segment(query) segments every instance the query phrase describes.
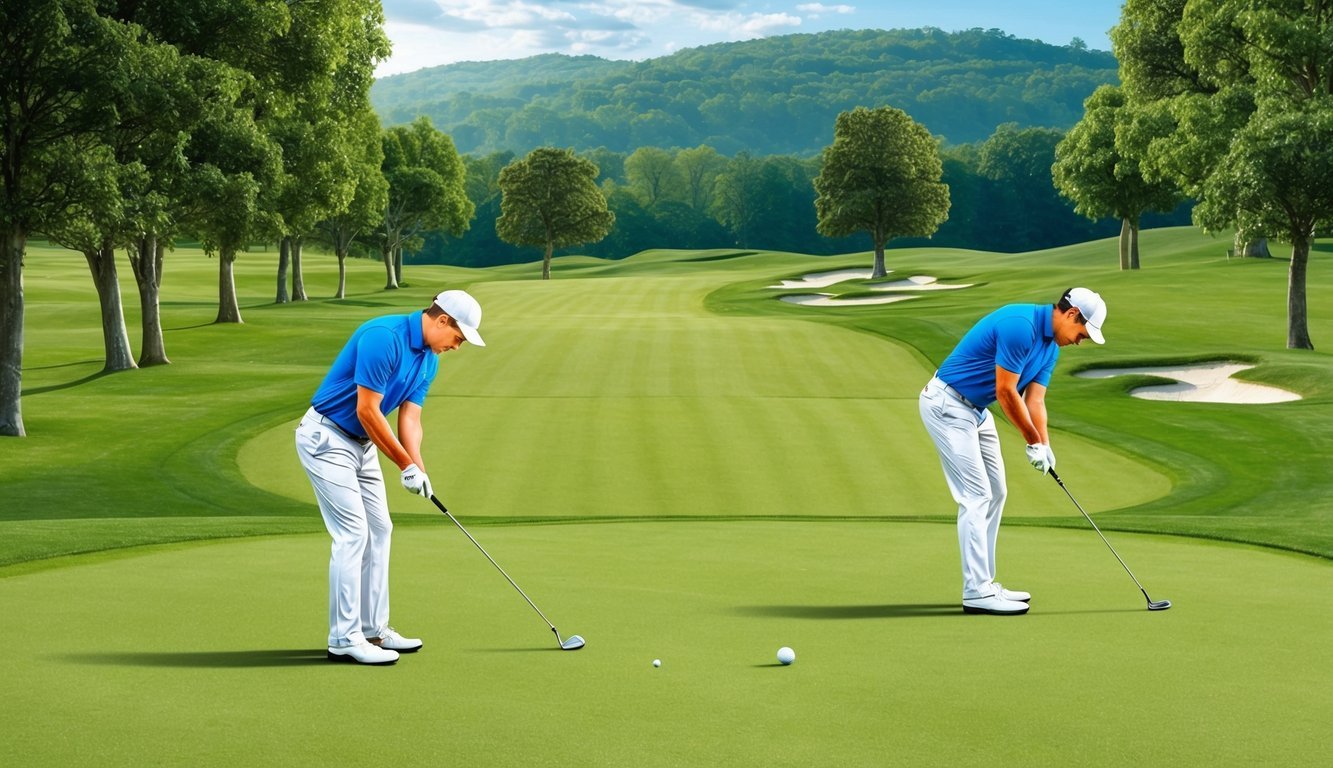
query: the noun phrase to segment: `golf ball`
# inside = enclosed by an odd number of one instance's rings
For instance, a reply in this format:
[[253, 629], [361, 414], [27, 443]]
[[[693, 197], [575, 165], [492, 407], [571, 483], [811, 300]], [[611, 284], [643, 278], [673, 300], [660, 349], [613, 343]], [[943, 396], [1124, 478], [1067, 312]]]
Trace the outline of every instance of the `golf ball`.
[[795, 659], [795, 653], [792, 648], [783, 646], [777, 652], [776, 657], [779, 662], [784, 665], [789, 665], [793, 663]]
[[653, 667], [660, 667], [661, 665], [661, 660], [659, 659], [654, 659], [652, 663]]

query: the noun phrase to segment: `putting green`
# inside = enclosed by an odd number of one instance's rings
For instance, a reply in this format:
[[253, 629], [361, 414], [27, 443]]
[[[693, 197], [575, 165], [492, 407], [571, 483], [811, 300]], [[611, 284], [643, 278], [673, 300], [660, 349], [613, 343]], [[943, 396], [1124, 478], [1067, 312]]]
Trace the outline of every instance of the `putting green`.
[[[0, 579], [0, 602], [20, 630], [5, 675], [0, 748], [22, 765], [330, 765], [357, 755], [385, 764], [516, 765], [1310, 765], [1322, 764], [1333, 693], [1327, 662], [1333, 570], [1323, 561], [1233, 545], [1119, 533], [1113, 540], [1155, 597], [1173, 600], [1173, 610], [1150, 614], [1132, 583], [1093, 532], [1019, 527], [1002, 533], [1001, 576], [1034, 594], [1032, 613], [1022, 617], [967, 617], [958, 610], [956, 545], [951, 525], [873, 522], [654, 522], [486, 527], [473, 532], [565, 634], [584, 634], [586, 649], [563, 654], [540, 619], [451, 525], [401, 527], [394, 542], [394, 617], [399, 629], [425, 638], [425, 650], [383, 670], [324, 662], [326, 536], [302, 535], [166, 549]], [[783, 644], [797, 650], [793, 667], [776, 666], [773, 653]]]

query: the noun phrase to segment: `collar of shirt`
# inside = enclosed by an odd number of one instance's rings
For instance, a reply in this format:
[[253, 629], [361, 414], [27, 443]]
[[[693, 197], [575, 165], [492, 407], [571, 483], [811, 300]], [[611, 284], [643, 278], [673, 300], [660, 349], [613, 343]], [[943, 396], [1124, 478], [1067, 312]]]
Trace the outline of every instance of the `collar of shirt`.
[[1054, 339], [1053, 319], [1054, 305], [1037, 305], [1035, 310], [1036, 314], [1035, 320], [1037, 327], [1043, 338], [1049, 341]]
[[[422, 351], [426, 349], [422, 328], [422, 316], [425, 310], [419, 310], [408, 315], [408, 326], [407, 331], [409, 344], [414, 351]], [[1049, 317], [1047, 323], [1049, 326]]]

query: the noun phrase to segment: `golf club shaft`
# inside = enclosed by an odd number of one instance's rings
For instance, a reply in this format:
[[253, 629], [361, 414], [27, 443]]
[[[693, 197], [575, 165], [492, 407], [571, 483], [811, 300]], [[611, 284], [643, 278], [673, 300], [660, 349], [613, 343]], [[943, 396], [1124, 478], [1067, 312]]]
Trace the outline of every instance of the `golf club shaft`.
[[459, 522], [438, 499], [433, 493], [429, 499], [450, 519], [505, 578], [543, 620], [554, 633], [559, 641], [559, 634], [554, 626], [519, 586], [489, 554], [480, 544]]
[[1085, 511], [1069, 491], [1058, 475], [1053, 469], [1048, 472], [1060, 486], [1103, 541], [1133, 580], [1150, 604], [1153, 603], [1142, 585], [1134, 575], [1125, 562], [1119, 555], [1092, 518]]

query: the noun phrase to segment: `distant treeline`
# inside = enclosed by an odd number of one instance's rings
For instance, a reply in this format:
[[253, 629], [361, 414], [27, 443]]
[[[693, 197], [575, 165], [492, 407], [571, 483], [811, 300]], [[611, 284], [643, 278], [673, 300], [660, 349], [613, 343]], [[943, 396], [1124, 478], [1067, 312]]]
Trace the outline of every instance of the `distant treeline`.
[[[600, 168], [599, 181], [617, 218], [612, 232], [598, 243], [558, 250], [557, 255], [578, 253], [616, 260], [655, 247], [700, 248], [737, 247], [828, 254], [867, 250], [872, 246], [867, 235], [832, 240], [817, 233], [813, 181], [820, 171], [820, 159], [785, 155], [758, 156], [743, 152], [728, 158], [706, 145], [684, 150], [645, 147], [628, 154], [601, 148], [580, 153]], [[1059, 195], [1052, 182], [1051, 167], [1062, 131], [1004, 124], [985, 141], [943, 149], [943, 181], [949, 185], [952, 203], [948, 219], [931, 239], [894, 239], [891, 248], [927, 245], [1010, 252], [1047, 248], [1118, 235], [1121, 223], [1109, 218], [1094, 222], [1074, 212], [1072, 203]], [[461, 239], [427, 232], [422, 249], [406, 256], [407, 263], [445, 263], [479, 267], [532, 261], [538, 254], [533, 248], [517, 248], [498, 239], [495, 224], [502, 203], [497, 181], [500, 170], [516, 157], [511, 152], [465, 157], [468, 196], [475, 207], [475, 217]], [[1169, 214], [1144, 214], [1141, 224], [1146, 227], [1190, 224], [1188, 203]]]
[[665, 57], [636, 62], [553, 54], [512, 61], [459, 63], [376, 80], [370, 98], [384, 125], [404, 124], [423, 114], [452, 138], [460, 153], [478, 155], [507, 151], [521, 155], [540, 145], [629, 153], [644, 146], [677, 147], [711, 146], [723, 155], [814, 155], [830, 143], [835, 116], [858, 106], [892, 106], [905, 111], [948, 145], [982, 142], [1002, 123], [1070, 129], [1082, 116], [1082, 101], [1100, 85], [1118, 82], [1117, 63], [1111, 53], [1089, 50], [1077, 40], [1060, 47], [980, 28], [953, 34], [930, 28], [914, 30], [852, 30], [790, 35], [686, 49]]

